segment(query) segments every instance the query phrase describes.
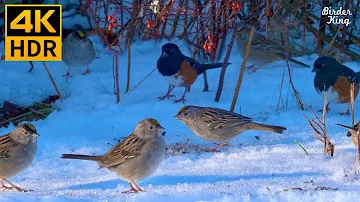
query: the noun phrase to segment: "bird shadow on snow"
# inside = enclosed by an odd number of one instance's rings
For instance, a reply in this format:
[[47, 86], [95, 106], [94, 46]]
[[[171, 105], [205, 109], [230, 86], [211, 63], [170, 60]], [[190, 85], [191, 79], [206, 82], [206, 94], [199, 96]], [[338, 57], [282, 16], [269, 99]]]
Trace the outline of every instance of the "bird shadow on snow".
[[[224, 182], [224, 181], [228, 182], [240, 180], [268, 179], [285, 178], [297, 178], [301, 176], [318, 176], [320, 173], [312, 172], [295, 172], [297, 173], [281, 174], [269, 174], [255, 175], [237, 176], [231, 177], [210, 175], [208, 176], [155, 176], [149, 179], [140, 182], [139, 185], [143, 186], [147, 184], [151, 184], [152, 186], [171, 185], [181, 184], [185, 183], [189, 184], [196, 183], [209, 183]], [[109, 189], [114, 189], [120, 184], [128, 187], [128, 183], [120, 180], [110, 180], [107, 181], [78, 185], [66, 187], [65, 189], [79, 190], [82, 189], [100, 189], [104, 190]]]

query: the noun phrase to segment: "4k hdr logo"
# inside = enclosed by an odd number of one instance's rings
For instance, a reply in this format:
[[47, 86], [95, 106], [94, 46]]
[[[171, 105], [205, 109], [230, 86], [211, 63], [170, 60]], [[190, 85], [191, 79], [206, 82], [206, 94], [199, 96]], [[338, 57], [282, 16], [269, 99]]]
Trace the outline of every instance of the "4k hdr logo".
[[5, 61], [62, 61], [62, 9], [61, 5], [34, 5], [5, 5]]

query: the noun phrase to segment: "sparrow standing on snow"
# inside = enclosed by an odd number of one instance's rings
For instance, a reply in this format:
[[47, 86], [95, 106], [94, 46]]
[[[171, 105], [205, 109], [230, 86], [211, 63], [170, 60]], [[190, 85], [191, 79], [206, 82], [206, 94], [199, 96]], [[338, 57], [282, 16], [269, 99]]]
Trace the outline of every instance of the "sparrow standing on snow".
[[69, 34], [68, 35], [63, 42], [63, 46], [62, 50], [63, 52], [63, 62], [69, 67], [67, 72], [65, 76], [68, 78], [71, 77], [70, 72], [70, 68], [73, 67], [77, 67], [86, 66], [87, 68], [83, 75], [91, 73], [88, 65], [94, 60], [96, 53], [92, 42], [88, 37], [84, 30], [79, 27], [78, 28], [78, 29], [74, 31]]
[[136, 181], [141, 180], [150, 176], [154, 173], [163, 161], [165, 154], [165, 141], [162, 136], [163, 136], [162, 130], [164, 129], [157, 120], [151, 118], [147, 118], [138, 123], [133, 133], [121, 142], [115, 145], [106, 153], [102, 155], [96, 156], [73, 154], [63, 154], [61, 158], [70, 159], [75, 159], [95, 161], [100, 165], [100, 168], [106, 168], [112, 172], [116, 172], [121, 179], [128, 182], [130, 186], [130, 190], [122, 192], [125, 193], [143, 191], [136, 183]]
[[206, 149], [207, 152], [211, 152], [215, 151], [222, 146], [227, 145], [229, 141], [236, 137], [238, 135], [248, 130], [258, 130], [279, 133], [281, 135], [286, 128], [285, 127], [263, 124], [252, 122], [252, 119], [233, 112], [211, 107], [185, 106], [180, 109], [178, 113], [175, 117], [175, 119], [180, 120], [186, 125], [198, 136], [204, 139], [214, 142], [221, 142], [216, 147]]
[[[249, 55], [247, 61], [253, 65], [246, 68], [251, 68], [256, 65], [256, 69], [260, 68], [270, 63], [281, 60], [286, 60], [286, 56], [284, 47], [274, 41], [267, 39], [263, 36], [254, 32], [251, 46]], [[236, 42], [237, 50], [240, 56], [244, 58], [246, 51], [247, 45], [249, 38], [250, 30], [248, 27], [244, 27], [237, 33], [236, 38]], [[310, 66], [294, 59], [288, 56], [289, 61], [304, 67], [310, 68]]]
[[[5, 190], [10, 189], [14, 189], [18, 191], [22, 191], [24, 190], [16, 186], [7, 180], [7, 179], [12, 177], [29, 168], [34, 159], [37, 152], [37, 137], [40, 135], [36, 132], [36, 128], [30, 123], [26, 123], [17, 126], [11, 133], [1, 136], [0, 137], [0, 188]], [[3, 181], [8, 183], [11, 186], [4, 186]]]

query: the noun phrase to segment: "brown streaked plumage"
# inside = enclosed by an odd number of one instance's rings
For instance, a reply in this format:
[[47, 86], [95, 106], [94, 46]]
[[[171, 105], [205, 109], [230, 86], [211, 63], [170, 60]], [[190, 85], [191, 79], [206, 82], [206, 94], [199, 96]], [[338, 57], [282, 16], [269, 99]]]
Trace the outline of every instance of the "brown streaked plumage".
[[122, 180], [129, 182], [130, 190], [123, 192], [125, 193], [132, 192], [136, 193], [143, 190], [136, 184], [136, 180], [141, 180], [148, 177], [154, 173], [164, 159], [165, 153], [165, 142], [162, 136], [163, 135], [162, 130], [164, 129], [157, 120], [151, 118], [147, 118], [138, 123], [133, 133], [124, 140], [115, 145], [107, 152], [105, 154], [96, 156], [92, 155], [64, 154], [63, 153], [62, 158], [69, 159], [75, 159], [96, 161], [100, 166], [102, 168], [106, 168], [111, 171], [117, 173]]
[[[37, 140], [38, 134], [35, 127], [29, 123], [25, 123], [18, 126], [10, 133], [4, 135], [0, 137], [0, 188], [6, 190], [10, 189], [14, 189], [18, 191], [22, 191], [24, 190], [11, 183], [8, 179], [20, 173], [25, 170], [30, 166], [34, 159], [37, 151]], [[4, 185], [3, 181], [9, 184], [10, 186]]]
[[347, 137], [350, 137], [351, 136], [353, 144], [357, 147], [358, 147], [358, 139], [357, 134], [359, 130], [360, 122], [360, 121], [358, 122], [354, 125], [354, 127], [347, 126], [342, 124], [336, 124], [342, 127], [346, 128], [350, 131], [347, 132]]
[[[283, 45], [275, 41], [269, 39], [262, 35], [258, 33], [254, 32], [249, 54], [247, 60], [247, 62], [251, 63], [252, 65], [246, 68], [250, 68], [255, 66], [254, 71], [266, 65], [276, 61], [283, 60], [288, 60], [291, 62], [304, 67], [310, 68], [310, 66], [294, 59], [290, 55], [286, 56], [286, 51]], [[246, 52], [248, 40], [249, 40], [249, 35], [251, 30], [247, 25], [239, 30], [236, 36], [236, 45], [238, 53], [243, 59]]]
[[186, 106], [181, 108], [175, 118], [176, 119], [180, 120], [185, 124], [198, 136], [207, 140], [222, 143], [213, 148], [207, 149], [205, 151], [216, 151], [220, 147], [226, 145], [232, 139], [243, 132], [249, 130], [258, 130], [279, 133], [281, 134], [286, 128], [281, 126], [277, 126], [257, 123], [253, 122], [251, 118], [232, 112], [216, 108], [210, 107]]

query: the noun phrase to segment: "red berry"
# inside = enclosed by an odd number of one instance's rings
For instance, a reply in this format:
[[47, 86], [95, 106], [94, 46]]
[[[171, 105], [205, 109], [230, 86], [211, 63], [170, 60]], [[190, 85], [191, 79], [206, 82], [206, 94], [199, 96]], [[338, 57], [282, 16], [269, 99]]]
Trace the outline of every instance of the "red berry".
[[114, 28], [113, 24], [109, 24], [108, 30], [110, 31]]
[[205, 45], [204, 43], [203, 48], [205, 51], [206, 53], [209, 49], [209, 47], [206, 43]]

